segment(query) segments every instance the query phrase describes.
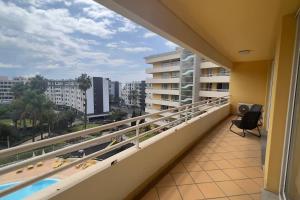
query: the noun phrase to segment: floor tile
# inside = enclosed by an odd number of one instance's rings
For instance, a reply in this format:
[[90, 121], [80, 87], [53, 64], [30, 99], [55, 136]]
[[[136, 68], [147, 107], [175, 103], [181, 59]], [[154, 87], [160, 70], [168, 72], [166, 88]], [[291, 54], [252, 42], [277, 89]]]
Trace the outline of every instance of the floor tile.
[[196, 156], [197, 161], [202, 162], [209, 161], [209, 159], [205, 154], [201, 154]]
[[174, 187], [166, 187], [158, 188], [158, 193], [160, 200], [182, 200], [181, 196], [177, 188], [177, 187], [172, 186]]
[[250, 194], [251, 198], [254, 200], [261, 200], [261, 194], [260, 193], [258, 194]]
[[264, 179], [262, 178], [254, 178], [256, 179], [251, 179], [262, 188], [263, 188], [264, 184]]
[[216, 163], [215, 164], [221, 169], [225, 169], [234, 168], [234, 166], [230, 164], [227, 160], [218, 160], [214, 162]]
[[226, 196], [218, 186], [214, 183], [201, 183], [203, 184], [198, 184], [198, 186], [200, 190], [205, 197], [206, 198], [213, 198], [224, 197]]
[[201, 172], [190, 172], [190, 174], [195, 183], [200, 183], [213, 182], [213, 181], [208, 174], [204, 171], [199, 171]]
[[152, 189], [145, 194], [145, 196], [140, 200], [159, 200], [158, 194], [155, 188]]
[[184, 200], [193, 200], [204, 199], [204, 197], [202, 193], [200, 192], [199, 188], [195, 185], [181, 185], [183, 186], [178, 186], [178, 189], [183, 199]]
[[216, 183], [222, 190], [227, 196], [242, 195], [247, 193], [241, 189], [237, 184], [232, 181], [225, 181], [223, 182], [216, 182]]
[[245, 191], [249, 194], [256, 193], [262, 192], [261, 191], [261, 187], [252, 180], [250, 179], [244, 179], [242, 180], [237, 180], [234, 182]]
[[247, 167], [245, 168], [239, 168], [240, 171], [250, 178], [258, 178], [263, 177], [263, 173], [261, 168], [259, 167]]
[[201, 167], [199, 166], [197, 162], [192, 162], [194, 163], [184, 163], [184, 167], [186, 168], [188, 172], [199, 171], [203, 171]]
[[221, 170], [210, 170], [212, 171], [207, 171], [207, 174], [215, 181], [221, 181], [232, 180]]
[[219, 169], [217, 165], [212, 161], [209, 161], [205, 162], [198, 162], [198, 163], [203, 170], [214, 170]]
[[239, 196], [232, 196], [228, 198], [231, 200], [252, 200], [252, 198], [248, 195], [241, 195]]
[[173, 177], [176, 184], [177, 185], [193, 184], [194, 183], [192, 178], [189, 173], [174, 173], [176, 174], [172, 174], [172, 178]]
[[159, 187], [171, 186], [175, 186], [176, 185], [173, 178], [172, 178], [170, 174], [165, 175], [159, 182], [158, 182], [156, 186]]
[[178, 163], [176, 166], [171, 169], [170, 173], [180, 173], [187, 172], [183, 164], [182, 163]]
[[243, 179], [247, 178], [247, 176], [243, 174], [240, 170], [236, 169], [225, 169], [222, 171], [232, 179], [235, 180], [239, 179]]

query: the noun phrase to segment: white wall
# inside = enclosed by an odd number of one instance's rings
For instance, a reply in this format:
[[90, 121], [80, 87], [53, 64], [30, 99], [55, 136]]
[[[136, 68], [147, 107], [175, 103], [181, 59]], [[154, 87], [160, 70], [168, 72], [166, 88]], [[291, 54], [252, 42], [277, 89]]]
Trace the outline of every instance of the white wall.
[[94, 112], [94, 94], [93, 90], [94, 92], [93, 80], [91, 80], [92, 84], [92, 86], [88, 89], [86, 94], [87, 96], [87, 114], [93, 114]]
[[108, 80], [103, 78], [103, 112], [109, 112], [109, 82]]

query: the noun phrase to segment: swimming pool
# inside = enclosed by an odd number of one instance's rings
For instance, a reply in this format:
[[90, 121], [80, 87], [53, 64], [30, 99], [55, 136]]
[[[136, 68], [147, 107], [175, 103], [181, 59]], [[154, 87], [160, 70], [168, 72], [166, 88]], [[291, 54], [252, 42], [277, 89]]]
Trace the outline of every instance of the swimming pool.
[[[21, 200], [26, 198], [34, 193], [52, 185], [59, 181], [58, 179], [44, 179], [24, 188], [6, 196], [0, 199], [3, 200]], [[20, 183], [21, 182], [13, 182], [15, 183], [10, 183], [2, 185], [0, 185], [0, 191], [14, 186]]]

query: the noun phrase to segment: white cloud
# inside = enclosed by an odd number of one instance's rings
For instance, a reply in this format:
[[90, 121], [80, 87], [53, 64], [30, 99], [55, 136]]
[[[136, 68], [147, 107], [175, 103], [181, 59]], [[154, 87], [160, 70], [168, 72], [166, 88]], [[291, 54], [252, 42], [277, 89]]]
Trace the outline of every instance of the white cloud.
[[144, 52], [152, 51], [154, 49], [147, 47], [126, 47], [121, 49], [127, 52], [137, 53]]
[[157, 34], [152, 32], [147, 32], [142, 36], [145, 38], [149, 38], [157, 36]]
[[121, 32], [133, 32], [138, 31], [136, 30], [140, 27], [131, 21], [125, 18], [122, 18], [121, 21], [123, 24], [123, 26], [118, 28], [118, 31]]
[[170, 41], [166, 41], [168, 42], [165, 42], [165, 45], [170, 48], [174, 49], [174, 48], [178, 47], [178, 45]]
[[109, 18], [113, 18], [117, 17], [117, 14], [110, 10], [99, 4], [97, 5], [91, 5], [88, 7], [83, 8], [83, 12], [89, 16], [90, 17], [94, 19]]
[[119, 46], [119, 44], [115, 42], [111, 43], [106, 44], [106, 47], [113, 48], [118, 48]]
[[5, 68], [9, 69], [14, 68], [20, 68], [20, 66], [10, 64], [2, 63], [0, 61], [0, 68]]

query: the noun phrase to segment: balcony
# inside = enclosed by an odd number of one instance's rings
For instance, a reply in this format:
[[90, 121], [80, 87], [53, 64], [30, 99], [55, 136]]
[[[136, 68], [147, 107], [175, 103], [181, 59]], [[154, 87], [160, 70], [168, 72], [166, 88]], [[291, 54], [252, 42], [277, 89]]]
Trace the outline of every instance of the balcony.
[[170, 199], [174, 200], [179, 199], [236, 199], [260, 199], [260, 194], [263, 187], [263, 172], [261, 168], [261, 160], [260, 141], [257, 137], [253, 136], [242, 138], [234, 134], [228, 132], [231, 118], [228, 118], [216, 127], [200, 141], [195, 144], [193, 148], [173, 163], [173, 167], [169, 167], [168, 171], [161, 175], [159, 180], [153, 184], [154, 186], [148, 189], [142, 200], [155, 199], [159, 200]]
[[146, 73], [151, 74], [165, 72], [180, 71], [180, 67], [179, 65], [175, 65], [173, 66], [166, 66], [158, 67], [152, 68], [154, 67], [148, 68], [146, 69]]
[[146, 103], [151, 104], [166, 105], [166, 106], [177, 107], [180, 105], [179, 102], [180, 101], [175, 101], [168, 99], [160, 99], [146, 98]]
[[205, 88], [201, 88], [199, 92], [199, 96], [204, 97], [216, 97], [216, 98], [224, 96], [228, 96], [229, 94], [229, 89], [215, 89]]
[[[160, 109], [161, 110], [157, 110], [149, 108], [146, 107], [145, 110], [146, 113], [153, 114], [158, 112], [159, 111], [164, 111]], [[160, 114], [160, 115], [165, 117], [170, 116], [174, 114], [174, 112], [167, 112]], [[172, 116], [172, 118], [176, 118], [177, 119], [181, 117], [177, 115], [176, 116]]]
[[162, 88], [147, 88], [146, 91], [146, 93], [161, 94], [175, 95], [179, 95], [179, 88], [166, 88], [168, 89]]
[[202, 62], [201, 65], [200, 69], [201, 67], [201, 69], [210, 68], [219, 68], [221, 67], [211, 62], [207, 61], [206, 62]]
[[211, 74], [207, 75], [205, 74], [201, 74], [200, 78], [200, 82], [203, 83], [229, 83], [230, 81], [230, 74], [223, 73], [221, 74]]
[[[155, 118], [142, 124], [112, 132], [108, 132], [102, 136], [84, 140], [77, 143], [66, 145], [59, 149], [31, 157], [24, 160], [18, 160], [1, 167], [0, 172], [2, 181], [22, 181], [17, 185], [0, 192], [1, 197], [44, 178], [48, 178], [60, 179], [57, 183], [35, 194], [32, 199], [100, 199], [122, 199], [129, 196], [132, 191], [141, 186], [143, 182], [147, 180], [158, 172], [163, 166], [167, 165], [178, 155], [206, 132], [223, 119], [229, 114], [229, 104], [227, 101], [220, 105], [217, 100], [209, 104], [202, 102], [162, 111], [152, 114], [129, 119], [73, 133], [36, 142], [31, 144], [19, 146], [0, 151], [0, 158], [8, 157], [32, 150], [39, 149], [73, 139], [78, 137], [83, 138], [88, 135], [96, 133], [135, 121], [138, 123], [142, 119], [151, 118], [169, 112], [181, 117], [173, 121], [168, 121], [172, 116]], [[96, 151], [79, 158], [71, 158], [67, 159], [65, 164], [57, 168], [50, 167], [57, 162], [56, 157], [100, 144], [105, 141], [114, 141], [102, 149]], [[100, 160], [95, 159], [107, 153], [118, 149], [130, 143], [132, 147], [113, 155]], [[141, 128], [155, 123], [160, 121], [162, 122], [159, 126], [143, 133]], [[76, 166], [90, 161], [95, 158], [94, 164], [85, 169]], [[120, 140], [116, 138], [134, 130], [134, 135], [122, 137], [126, 139]], [[42, 166], [38, 167], [35, 165], [42, 161]], [[32, 170], [26, 168], [30, 165], [34, 166]], [[117, 187], [119, 192], [113, 192]], [[152, 137], [145, 137], [150, 134]]]
[[150, 78], [146, 79], [146, 83], [153, 83], [151, 84], [156, 83], [179, 83], [180, 79], [179, 78], [175, 78], [169, 77], [171, 78]]

